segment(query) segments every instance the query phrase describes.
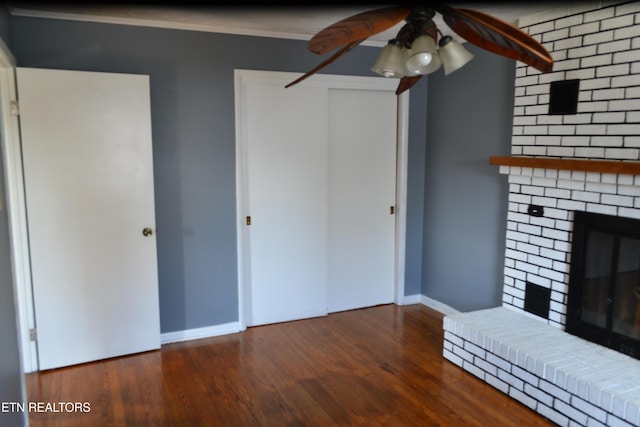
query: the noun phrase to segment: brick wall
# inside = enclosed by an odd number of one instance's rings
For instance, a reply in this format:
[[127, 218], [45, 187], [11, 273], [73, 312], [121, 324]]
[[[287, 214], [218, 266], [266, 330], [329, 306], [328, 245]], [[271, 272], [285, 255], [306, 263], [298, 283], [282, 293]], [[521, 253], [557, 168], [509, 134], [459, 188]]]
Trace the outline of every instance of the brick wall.
[[[592, 3], [556, 10], [543, 14], [521, 19], [520, 26], [544, 45], [554, 58], [554, 72], [545, 74], [518, 62], [516, 78], [512, 155], [629, 161], [640, 161], [640, 1]], [[509, 176], [509, 198], [503, 305], [523, 312], [526, 281], [551, 289], [550, 324], [563, 329], [565, 321], [570, 259], [573, 210], [579, 210], [640, 218], [640, 176], [593, 173], [511, 167], [501, 167], [500, 172]], [[577, 115], [548, 115], [550, 82], [580, 79]], [[544, 206], [544, 217], [528, 216], [527, 211], [530, 204]]]

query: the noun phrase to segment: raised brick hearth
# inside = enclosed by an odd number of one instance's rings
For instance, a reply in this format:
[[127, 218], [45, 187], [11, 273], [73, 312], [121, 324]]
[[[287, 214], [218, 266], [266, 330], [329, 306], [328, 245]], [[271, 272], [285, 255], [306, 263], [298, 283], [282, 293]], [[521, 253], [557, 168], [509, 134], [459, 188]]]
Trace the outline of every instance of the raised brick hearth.
[[566, 333], [557, 328], [507, 308], [497, 308], [447, 316], [444, 322], [444, 343], [443, 356], [447, 359], [561, 426], [640, 426], [640, 361]]
[[[560, 425], [567, 426], [640, 426], [640, 361], [565, 333], [574, 210], [579, 210], [640, 219], [640, 176], [603, 173], [501, 166], [499, 172], [508, 176], [509, 200], [507, 219], [503, 307], [478, 312], [457, 314], [445, 318], [445, 357]], [[640, 161], [640, 1], [630, 2], [586, 2], [521, 19], [520, 26], [545, 45], [554, 58], [554, 71], [545, 75], [519, 62], [516, 70], [512, 156], [564, 158], [589, 160]], [[579, 79], [577, 114], [549, 114], [550, 83]], [[551, 299], [548, 316], [539, 317], [525, 312], [526, 282], [550, 289]], [[528, 214], [532, 204], [545, 210], [542, 216]]]

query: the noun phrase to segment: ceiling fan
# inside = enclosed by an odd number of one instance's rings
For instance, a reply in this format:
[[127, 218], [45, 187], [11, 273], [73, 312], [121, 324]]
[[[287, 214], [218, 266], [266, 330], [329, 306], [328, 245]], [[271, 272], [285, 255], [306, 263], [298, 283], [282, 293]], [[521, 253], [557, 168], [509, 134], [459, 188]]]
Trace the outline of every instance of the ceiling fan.
[[401, 78], [395, 94], [399, 94], [411, 88], [424, 75], [432, 73], [444, 65], [445, 76], [460, 68], [473, 58], [472, 54], [450, 36], [443, 34], [433, 21], [435, 14], [440, 12], [444, 21], [456, 34], [482, 49], [523, 62], [545, 73], [553, 70], [553, 59], [547, 50], [536, 40], [518, 28], [485, 13], [469, 9], [453, 8], [440, 2], [417, 6], [396, 6], [380, 8], [353, 15], [330, 25], [313, 36], [308, 44], [308, 49], [314, 53], [321, 54], [340, 48], [330, 57], [285, 87], [290, 87], [313, 75], [345, 54], [368, 38], [392, 27], [402, 21], [406, 21], [397, 34], [383, 49], [371, 70], [383, 76]]

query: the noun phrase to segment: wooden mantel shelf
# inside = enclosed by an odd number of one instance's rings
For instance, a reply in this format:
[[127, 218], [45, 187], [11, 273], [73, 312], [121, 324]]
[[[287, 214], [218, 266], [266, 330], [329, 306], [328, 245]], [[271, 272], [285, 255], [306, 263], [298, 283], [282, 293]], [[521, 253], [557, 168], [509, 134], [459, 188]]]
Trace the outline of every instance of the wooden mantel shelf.
[[510, 156], [490, 156], [489, 161], [490, 165], [550, 169], [607, 173], [640, 175], [640, 162], [630, 161], [581, 160], [575, 159]]

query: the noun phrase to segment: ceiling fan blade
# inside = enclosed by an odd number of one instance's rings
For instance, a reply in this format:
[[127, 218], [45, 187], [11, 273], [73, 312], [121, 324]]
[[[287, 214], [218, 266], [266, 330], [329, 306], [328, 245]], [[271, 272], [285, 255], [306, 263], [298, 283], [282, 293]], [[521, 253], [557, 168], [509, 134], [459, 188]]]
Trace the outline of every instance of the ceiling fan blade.
[[445, 22], [455, 33], [479, 47], [494, 53], [520, 61], [543, 72], [551, 72], [553, 67], [553, 59], [547, 50], [535, 39], [516, 27], [485, 13], [473, 10], [454, 8], [441, 4], [436, 7], [443, 16]]
[[330, 64], [343, 55], [362, 42], [365, 39], [361, 39], [352, 42], [338, 51], [333, 55], [309, 71], [299, 78], [286, 85], [285, 88], [288, 88], [304, 80], [312, 75], [316, 73], [323, 68]]
[[308, 44], [309, 50], [318, 54], [322, 54], [330, 51], [336, 48], [357, 40], [362, 40], [386, 30], [392, 27], [406, 18], [410, 12], [410, 8], [399, 6], [376, 9], [354, 15], [337, 22], [325, 28], [312, 37]]
[[399, 95], [404, 92], [408, 90], [418, 82], [422, 76], [423, 75], [417, 75], [415, 76], [403, 77], [400, 81], [395, 93], [397, 95]]

